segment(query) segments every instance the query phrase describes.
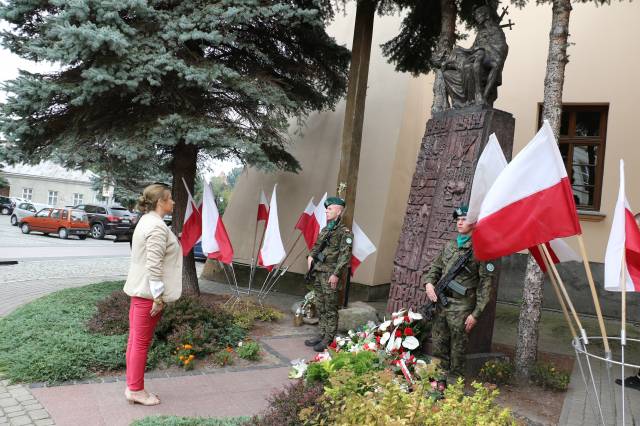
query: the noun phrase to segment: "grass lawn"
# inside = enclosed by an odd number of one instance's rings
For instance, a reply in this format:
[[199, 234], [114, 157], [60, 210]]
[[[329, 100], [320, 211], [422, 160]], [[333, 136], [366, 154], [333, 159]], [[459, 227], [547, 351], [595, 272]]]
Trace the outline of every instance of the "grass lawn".
[[29, 382], [44, 381], [52, 383], [90, 377], [98, 371], [118, 370], [125, 367], [126, 334], [109, 336], [87, 333], [86, 323], [96, 311], [96, 302], [124, 286], [122, 281], [99, 283], [83, 287], [63, 290], [41, 298], [22, 307], [0, 320], [0, 370], [11, 381]]
[[153, 416], [132, 422], [131, 426], [240, 426], [246, 424], [250, 417], [239, 417], [215, 419], [209, 418], [190, 418], [171, 416]]

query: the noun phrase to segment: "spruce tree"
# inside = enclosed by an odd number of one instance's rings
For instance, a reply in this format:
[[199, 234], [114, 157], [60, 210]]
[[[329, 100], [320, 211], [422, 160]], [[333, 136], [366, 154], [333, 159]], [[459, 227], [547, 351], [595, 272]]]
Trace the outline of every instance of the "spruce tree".
[[[21, 72], [18, 78], [3, 84], [9, 96], [1, 106], [0, 132], [6, 137], [2, 158], [10, 162], [34, 163], [51, 158], [66, 166], [116, 175], [128, 167], [167, 171], [172, 175], [176, 208], [173, 221], [176, 233], [180, 231], [187, 199], [182, 180], [192, 189], [198, 159], [235, 157], [245, 164], [298, 172], [300, 165], [287, 151], [289, 141], [287, 131], [291, 118], [302, 120], [309, 112], [333, 107], [345, 91], [349, 52], [326, 33], [325, 26], [332, 13], [320, 0], [72, 0], [7, 0], [0, 8], [0, 16], [12, 25], [0, 35], [2, 45], [23, 58], [60, 64], [59, 72], [43, 73]], [[199, 293], [192, 259], [185, 262], [184, 283], [186, 292]]]

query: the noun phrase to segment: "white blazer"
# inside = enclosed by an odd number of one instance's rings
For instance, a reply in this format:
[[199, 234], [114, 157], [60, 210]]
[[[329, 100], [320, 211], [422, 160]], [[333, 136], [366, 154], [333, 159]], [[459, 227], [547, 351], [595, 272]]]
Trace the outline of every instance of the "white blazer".
[[143, 215], [137, 224], [132, 238], [131, 261], [127, 279], [123, 291], [130, 296], [153, 299], [150, 287], [149, 281], [161, 281], [164, 285], [164, 291], [161, 298], [166, 302], [176, 301], [181, 296], [182, 286], [182, 266], [183, 260], [181, 247], [177, 238], [156, 212], [152, 211]]

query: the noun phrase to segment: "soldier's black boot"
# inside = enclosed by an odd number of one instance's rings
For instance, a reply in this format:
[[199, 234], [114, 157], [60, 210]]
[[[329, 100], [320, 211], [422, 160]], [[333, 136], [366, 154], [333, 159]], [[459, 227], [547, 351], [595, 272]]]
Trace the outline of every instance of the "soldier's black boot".
[[328, 346], [330, 342], [328, 339], [323, 339], [312, 348], [317, 352], [323, 352]]
[[313, 337], [304, 341], [304, 344], [307, 346], [312, 347], [316, 345], [322, 341], [322, 336], [316, 336], [314, 337]]

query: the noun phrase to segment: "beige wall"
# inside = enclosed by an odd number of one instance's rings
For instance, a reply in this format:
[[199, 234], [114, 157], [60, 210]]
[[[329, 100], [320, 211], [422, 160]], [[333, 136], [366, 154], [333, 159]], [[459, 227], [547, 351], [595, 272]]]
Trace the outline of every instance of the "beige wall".
[[[431, 104], [432, 76], [416, 78], [395, 72], [382, 56], [379, 45], [397, 33], [400, 17], [376, 17], [355, 215], [355, 219], [378, 248], [378, 252], [362, 265], [355, 277], [356, 282], [373, 285], [389, 282], [398, 236], [404, 219], [405, 207], [417, 154]], [[626, 163], [627, 195], [633, 209], [640, 210], [639, 180], [640, 172], [634, 117], [634, 104], [640, 97], [640, 86], [636, 82], [640, 73], [640, 45], [631, 41], [640, 40], [640, 28], [634, 20], [640, 15], [639, 2], [624, 2], [598, 7], [588, 4], [574, 4], [571, 18], [570, 61], [567, 66], [564, 93], [564, 103], [610, 103], [601, 212], [607, 216], [600, 222], [582, 222], [588, 252], [593, 261], [602, 261], [618, 186], [618, 160], [623, 157]], [[241, 177], [224, 217], [238, 257], [248, 258], [253, 236], [257, 195], [262, 186], [269, 195], [274, 182], [279, 182], [280, 225], [285, 241], [289, 241], [294, 222], [312, 194], [318, 199], [325, 191], [334, 192], [336, 184], [344, 108], [342, 102], [334, 112], [315, 114], [309, 118], [303, 136], [293, 139], [292, 151], [304, 168], [300, 175], [282, 174], [263, 174], [251, 169]], [[512, 113], [516, 120], [514, 154], [523, 148], [536, 131], [538, 101], [542, 102], [551, 13], [550, 6], [531, 5], [521, 10], [511, 8], [510, 17], [517, 25], [506, 34], [510, 49], [496, 107]], [[346, 17], [340, 18], [330, 30], [340, 42], [351, 44], [354, 14], [351, 8]], [[295, 272], [303, 271], [303, 262], [298, 262]], [[473, 39], [472, 35], [463, 44], [469, 45]]]
[[23, 192], [23, 188], [33, 188], [32, 199], [33, 202], [44, 204], [48, 204], [48, 199], [49, 191], [58, 191], [58, 203], [53, 207], [60, 207], [73, 204], [73, 193], [79, 193], [84, 195], [83, 203], [95, 202], [95, 191], [92, 191], [90, 183], [83, 183], [67, 181], [25, 176], [19, 176], [8, 174], [2, 174], [10, 183], [10, 197], [22, 197]]

